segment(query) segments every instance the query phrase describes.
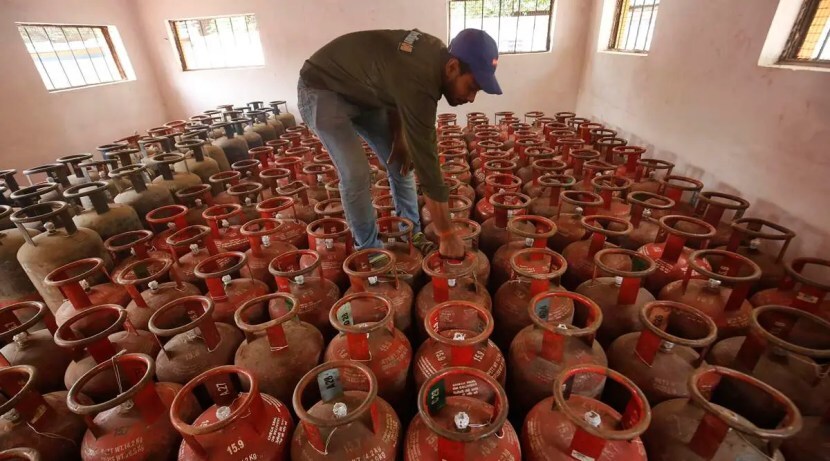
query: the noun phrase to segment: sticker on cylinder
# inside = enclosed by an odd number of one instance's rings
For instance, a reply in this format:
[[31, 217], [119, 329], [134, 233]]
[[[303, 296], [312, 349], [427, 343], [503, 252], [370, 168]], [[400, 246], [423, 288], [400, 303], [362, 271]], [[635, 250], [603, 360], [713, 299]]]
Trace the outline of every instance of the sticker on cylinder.
[[352, 313], [351, 306], [349, 302], [347, 302], [340, 307], [337, 311], [337, 317], [340, 322], [344, 325], [353, 325]]
[[317, 381], [321, 397], [324, 402], [327, 402], [343, 394], [343, 390], [340, 375], [339, 369], [331, 369], [320, 372], [317, 377]]
[[446, 390], [444, 380], [442, 379], [430, 386], [427, 398], [427, 404], [428, 408], [431, 413], [438, 411], [446, 405]]

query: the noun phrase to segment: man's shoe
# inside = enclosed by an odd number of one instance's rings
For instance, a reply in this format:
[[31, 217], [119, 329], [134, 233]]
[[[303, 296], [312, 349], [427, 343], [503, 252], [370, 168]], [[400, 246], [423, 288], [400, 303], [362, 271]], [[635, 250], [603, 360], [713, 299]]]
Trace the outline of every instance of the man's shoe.
[[426, 255], [433, 251], [437, 248], [436, 244], [428, 239], [423, 232], [417, 232], [413, 237], [412, 244], [424, 255]]

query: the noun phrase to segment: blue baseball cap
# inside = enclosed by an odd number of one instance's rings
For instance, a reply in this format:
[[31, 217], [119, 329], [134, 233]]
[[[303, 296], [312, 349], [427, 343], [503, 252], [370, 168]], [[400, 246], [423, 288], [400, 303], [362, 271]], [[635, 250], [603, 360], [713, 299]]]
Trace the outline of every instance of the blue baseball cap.
[[483, 30], [468, 28], [459, 32], [449, 45], [449, 53], [469, 66], [478, 85], [487, 93], [501, 95], [502, 91], [495, 77], [495, 73], [498, 62], [498, 46], [495, 40]]

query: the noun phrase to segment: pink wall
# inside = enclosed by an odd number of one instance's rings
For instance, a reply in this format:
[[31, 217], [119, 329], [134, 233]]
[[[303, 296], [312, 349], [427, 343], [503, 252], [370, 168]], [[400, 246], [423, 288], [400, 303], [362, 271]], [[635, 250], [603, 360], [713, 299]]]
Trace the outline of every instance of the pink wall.
[[[149, 51], [156, 59], [158, 76], [171, 118], [182, 118], [225, 103], [241, 104], [253, 100], [285, 99], [296, 114], [296, 84], [298, 73], [305, 59], [320, 47], [335, 37], [354, 30], [385, 28], [417, 28], [447, 40], [447, 2], [443, 0], [412, 1], [408, 0], [309, 0], [290, 2], [255, 0], [240, 3], [223, 0], [182, 0], [174, 2], [155, 0], [141, 0], [139, 13]], [[513, 110], [517, 112], [532, 110], [568, 110], [575, 106], [590, 4], [583, 0], [558, 0], [552, 53], [506, 56], [501, 59], [498, 74], [505, 95], [501, 97], [481, 95], [476, 103], [462, 108], [459, 113], [476, 110], [492, 113], [498, 110]], [[193, 17], [255, 12], [259, 24], [266, 65], [260, 68], [191, 71], [183, 72], [169, 39], [166, 20]]]
[[[0, 85], [0, 124], [4, 129], [2, 160], [0, 168], [25, 168], [53, 161], [58, 157], [81, 152], [94, 152], [94, 147], [165, 121], [166, 117], [156, 79], [138, 33], [133, 1], [127, 0], [62, 0], [58, 2], [46, 0], [3, 0], [0, 4], [0, 15], [3, 19], [0, 29], [0, 54], [3, 58]], [[93, 87], [50, 93], [45, 88], [24, 46], [14, 22], [39, 22], [108, 25], [116, 25], [138, 80]]]
[[825, 202], [830, 194], [830, 158], [828, 152], [830, 135], [830, 73], [762, 67], [757, 62], [779, 0], [676, 0], [661, 2], [650, 52], [647, 56], [635, 56], [596, 51], [603, 0], [593, 0], [594, 8], [586, 51], [586, 60], [576, 112], [618, 128], [636, 142], [647, 146], [652, 156], [677, 162], [679, 171], [704, 181], [706, 189], [737, 193], [753, 203], [747, 215], [773, 220], [790, 227], [798, 233], [792, 254], [827, 254], [830, 249], [830, 217]]

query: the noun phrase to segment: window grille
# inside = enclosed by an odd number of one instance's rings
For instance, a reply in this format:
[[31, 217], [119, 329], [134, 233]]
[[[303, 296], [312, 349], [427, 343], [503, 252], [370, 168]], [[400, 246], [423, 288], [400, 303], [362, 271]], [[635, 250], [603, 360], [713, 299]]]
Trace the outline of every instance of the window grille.
[[238, 67], [264, 66], [264, 60], [256, 17], [252, 14], [243, 15], [175, 20], [169, 22], [183, 70], [199, 70]]
[[608, 49], [614, 50], [641, 53], [645, 53], [649, 50], [654, 30], [660, 1], [656, 0], [618, 0], [614, 20], [614, 24]]
[[450, 40], [462, 30], [468, 28], [477, 28], [485, 31], [496, 40], [500, 54], [544, 52], [550, 50], [553, 6], [553, 0], [450, 0], [449, 10]]
[[780, 60], [787, 63], [806, 64], [817, 64], [830, 65], [830, 0], [805, 0], [783, 52]]

